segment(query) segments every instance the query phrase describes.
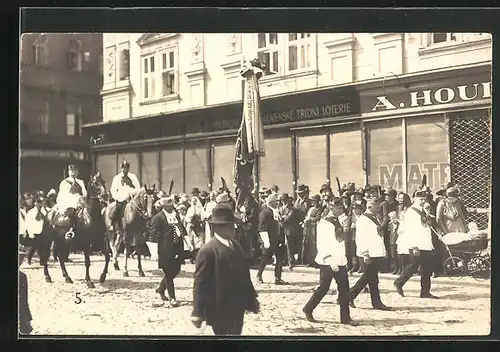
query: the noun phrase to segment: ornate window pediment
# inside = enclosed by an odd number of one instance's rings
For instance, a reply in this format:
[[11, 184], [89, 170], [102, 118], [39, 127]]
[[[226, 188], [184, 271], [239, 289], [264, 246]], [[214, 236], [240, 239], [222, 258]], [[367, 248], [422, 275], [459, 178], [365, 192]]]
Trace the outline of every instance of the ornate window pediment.
[[142, 46], [160, 41], [164, 39], [171, 38], [178, 36], [181, 33], [144, 33], [137, 41], [138, 46]]

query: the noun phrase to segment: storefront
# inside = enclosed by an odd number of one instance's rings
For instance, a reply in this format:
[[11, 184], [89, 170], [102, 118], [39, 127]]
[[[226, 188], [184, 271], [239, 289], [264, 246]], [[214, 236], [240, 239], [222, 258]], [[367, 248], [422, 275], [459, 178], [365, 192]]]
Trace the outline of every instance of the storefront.
[[365, 181], [369, 184], [379, 184], [384, 188], [390, 187], [410, 193], [422, 183], [423, 175], [427, 176], [427, 184], [434, 192], [450, 180], [461, 185], [462, 196], [466, 207], [479, 211], [479, 215], [471, 215], [469, 221], [477, 221], [481, 228], [486, 228], [491, 186], [491, 64], [461, 69], [447, 70], [432, 73], [392, 78], [383, 85], [378, 84], [359, 86], [362, 116], [366, 137]]
[[[150, 118], [129, 119], [117, 122], [88, 125], [84, 129], [88, 136], [105, 134], [102, 143], [93, 147], [94, 157], [94, 170], [99, 170], [108, 185], [118, 171], [121, 161], [125, 159], [130, 162], [130, 170], [137, 175], [142, 183], [166, 190], [170, 182], [174, 181], [173, 193], [190, 192], [195, 187], [202, 189], [216, 189], [222, 186], [221, 178], [225, 179], [230, 190], [234, 192], [233, 172], [236, 136], [241, 121], [242, 103], [237, 103], [194, 110]], [[353, 121], [360, 116], [358, 93], [353, 85], [345, 88], [327, 89], [262, 99], [262, 110], [265, 133], [265, 155], [259, 159], [258, 170], [260, 186], [270, 187], [277, 184], [282, 191], [292, 195], [298, 184], [305, 183], [315, 190], [330, 177], [330, 168], [336, 169], [340, 176], [361, 179], [361, 158], [350, 159], [345, 153], [345, 143], [356, 143], [359, 147], [361, 138], [352, 135], [352, 131], [345, 127], [328, 127], [340, 122]], [[352, 167], [340, 168], [338, 162], [331, 159], [348, 160]]]

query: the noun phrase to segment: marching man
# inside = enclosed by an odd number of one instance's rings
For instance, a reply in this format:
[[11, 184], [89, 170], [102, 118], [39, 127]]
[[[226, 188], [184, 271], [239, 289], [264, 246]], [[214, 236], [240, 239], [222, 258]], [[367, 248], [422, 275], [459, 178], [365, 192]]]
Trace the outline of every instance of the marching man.
[[356, 235], [357, 255], [363, 259], [364, 263], [364, 270], [361, 276], [351, 289], [351, 299], [350, 306], [354, 308], [354, 301], [358, 295], [368, 283], [371, 298], [372, 307], [377, 310], [382, 310], [386, 311], [392, 309], [382, 303], [380, 295], [378, 274], [386, 256], [386, 251], [384, 241], [384, 234], [381, 224], [377, 218], [379, 211], [381, 202], [381, 198], [374, 194], [370, 199], [367, 205], [367, 209], [362, 216], [359, 217], [356, 224]]
[[121, 169], [122, 171], [113, 178], [110, 190], [111, 194], [116, 203], [115, 211], [110, 214], [113, 226], [119, 224], [119, 220], [122, 218], [124, 209], [127, 202], [134, 193], [141, 188], [140, 183], [136, 175], [129, 172], [130, 166], [128, 162], [124, 160], [121, 165]]
[[349, 300], [349, 281], [347, 271], [347, 260], [345, 252], [345, 234], [342, 223], [346, 221], [347, 217], [344, 212], [341, 198], [336, 198], [328, 203], [329, 213], [325, 218], [319, 221], [317, 228], [317, 246], [318, 252], [315, 260], [320, 266], [320, 285], [315, 291], [312, 296], [303, 309], [307, 320], [311, 322], [316, 322], [313, 316], [313, 311], [328, 292], [332, 279], [336, 281], [338, 288], [339, 295], [338, 300], [340, 307], [340, 319], [342, 324], [355, 326], [359, 325], [350, 318]]
[[81, 198], [83, 197], [86, 198], [87, 194], [86, 188], [84, 182], [80, 179], [78, 179], [78, 170], [75, 165], [68, 165], [68, 177], [61, 181], [59, 187], [59, 191], [57, 195], [56, 204], [57, 209], [61, 212], [66, 212], [68, 208], [72, 208], [77, 209]]
[[403, 287], [416, 270], [419, 264], [421, 267], [421, 287], [420, 298], [428, 298], [435, 299], [439, 298], [430, 293], [433, 256], [432, 232], [430, 225], [430, 219], [424, 210], [424, 205], [426, 202], [427, 191], [416, 191], [413, 205], [405, 212], [405, 235], [407, 239], [412, 257], [412, 264], [406, 267], [400, 276], [395, 280], [394, 285], [398, 293], [404, 297]]

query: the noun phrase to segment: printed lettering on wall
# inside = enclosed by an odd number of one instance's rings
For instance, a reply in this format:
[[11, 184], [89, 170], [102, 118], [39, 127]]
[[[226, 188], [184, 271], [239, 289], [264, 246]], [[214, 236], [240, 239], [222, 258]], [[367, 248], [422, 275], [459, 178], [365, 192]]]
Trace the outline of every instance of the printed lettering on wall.
[[371, 112], [392, 110], [400, 108], [411, 108], [458, 102], [464, 102], [482, 99], [491, 99], [491, 81], [488, 82], [478, 83], [446, 87], [416, 91], [410, 91], [407, 96], [401, 96], [399, 100], [397, 97], [379, 96], [375, 97], [374, 103], [372, 105]]
[[[407, 189], [412, 190], [420, 186], [422, 182], [423, 175], [427, 175], [427, 184], [431, 189], [436, 190], [440, 189], [441, 186], [450, 180], [450, 172], [448, 163], [444, 162], [425, 162], [423, 163], [414, 163], [408, 164], [407, 173]], [[397, 190], [403, 190], [403, 169], [404, 165], [400, 164], [393, 164], [391, 165], [380, 165], [379, 170], [379, 184], [384, 188], [390, 187]]]

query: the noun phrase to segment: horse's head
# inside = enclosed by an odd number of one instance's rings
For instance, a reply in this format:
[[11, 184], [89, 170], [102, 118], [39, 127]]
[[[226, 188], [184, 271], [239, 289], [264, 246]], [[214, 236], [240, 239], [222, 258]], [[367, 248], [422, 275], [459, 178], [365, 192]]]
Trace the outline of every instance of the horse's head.
[[96, 196], [99, 200], [105, 202], [107, 197], [107, 191], [105, 186], [105, 182], [101, 175], [100, 171], [99, 170], [96, 174], [91, 176], [89, 184], [89, 189], [91, 190], [92, 194]]
[[154, 200], [155, 196], [155, 187], [149, 188], [145, 184], [136, 194], [134, 197], [134, 201], [142, 211], [144, 216], [146, 216], [148, 219], [152, 217]]

